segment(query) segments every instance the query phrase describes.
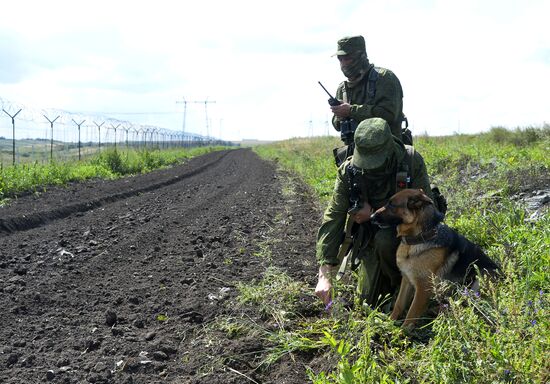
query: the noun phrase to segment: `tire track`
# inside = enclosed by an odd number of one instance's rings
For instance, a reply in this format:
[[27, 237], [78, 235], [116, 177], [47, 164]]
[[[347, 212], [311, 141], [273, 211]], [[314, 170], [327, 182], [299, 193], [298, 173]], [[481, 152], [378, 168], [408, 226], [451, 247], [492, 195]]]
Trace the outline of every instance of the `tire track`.
[[[16, 231], [0, 238], [0, 307], [4, 308], [0, 329], [0, 382], [15, 384], [46, 382], [73, 384], [85, 382], [111, 384], [149, 383], [156, 382], [197, 384], [216, 383], [241, 384], [243, 378], [226, 371], [225, 364], [258, 382], [275, 383], [301, 384], [307, 381], [303, 367], [312, 357], [296, 355], [273, 364], [268, 371], [257, 370], [253, 365], [237, 366], [232, 356], [250, 356], [251, 348], [257, 363], [271, 344], [261, 338], [229, 337], [223, 332], [215, 332], [215, 344], [206, 332], [218, 319], [248, 316], [267, 330], [273, 324], [254, 307], [242, 307], [237, 303], [237, 283], [258, 280], [269, 266], [276, 266], [294, 278], [315, 284], [314, 229], [310, 226], [313, 209], [310, 196], [298, 187], [291, 197], [282, 194], [281, 180], [273, 164], [261, 160], [249, 149], [201, 156], [182, 166], [124, 180], [84, 183], [17, 200], [9, 207], [0, 209], [0, 215], [18, 217], [57, 210], [66, 206], [90, 203], [103, 199], [104, 207], [73, 215], [27, 231]], [[297, 315], [313, 313], [305, 296]], [[125, 198], [120, 194], [130, 193], [132, 188], [149, 192]], [[268, 244], [270, 250], [259, 256], [260, 244]], [[120, 195], [118, 200], [107, 202], [108, 197]]]

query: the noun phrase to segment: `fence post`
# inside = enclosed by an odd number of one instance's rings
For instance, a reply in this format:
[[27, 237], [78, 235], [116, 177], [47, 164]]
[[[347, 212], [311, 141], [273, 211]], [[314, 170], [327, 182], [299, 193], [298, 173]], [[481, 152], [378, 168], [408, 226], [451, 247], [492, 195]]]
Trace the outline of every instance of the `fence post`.
[[121, 124], [116, 125], [118, 126], [113, 126], [113, 124], [111, 124], [111, 128], [114, 129], [115, 135], [115, 152], [117, 148], [117, 129]]
[[15, 117], [20, 113], [22, 109], [18, 109], [20, 110], [12, 116], [4, 109], [2, 110], [11, 118], [12, 122], [12, 149], [13, 165], [15, 165]]
[[78, 123], [73, 119], [72, 120], [78, 127], [78, 144], [79, 162], [81, 159], [81, 144], [80, 133], [81, 125], [87, 120], [83, 120], [80, 124]]
[[94, 121], [93, 120], [94, 124], [98, 127], [98, 142], [99, 152], [101, 152], [101, 135], [100, 131], [101, 127], [105, 122], [103, 122], [100, 124], [98, 124]]
[[123, 124], [122, 129], [125, 131], [126, 135], [125, 143], [126, 147], [126, 151], [128, 151], [128, 134], [131, 127], [132, 126], [124, 125]]
[[137, 128], [131, 128], [132, 133], [133, 131], [132, 142], [132, 146], [137, 149], [139, 150], [139, 132]]
[[60, 116], [58, 115], [55, 119], [51, 120], [45, 115], [43, 115], [50, 123], [51, 129], [51, 133], [50, 152], [50, 163], [53, 162], [53, 124]]

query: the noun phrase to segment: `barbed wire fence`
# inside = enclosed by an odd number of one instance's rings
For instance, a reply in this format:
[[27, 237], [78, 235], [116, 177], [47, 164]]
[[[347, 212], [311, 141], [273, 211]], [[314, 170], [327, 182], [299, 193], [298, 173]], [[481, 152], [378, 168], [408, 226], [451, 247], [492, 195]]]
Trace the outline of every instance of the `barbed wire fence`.
[[215, 145], [232, 145], [232, 143], [211, 137], [183, 131], [176, 131], [152, 125], [136, 123], [99, 114], [79, 113], [56, 109], [38, 109], [8, 100], [0, 97], [0, 165], [5, 165], [32, 162], [43, 162], [78, 160], [92, 156], [108, 148], [123, 150], [132, 148], [136, 149], [159, 150], [177, 147], [189, 147]]

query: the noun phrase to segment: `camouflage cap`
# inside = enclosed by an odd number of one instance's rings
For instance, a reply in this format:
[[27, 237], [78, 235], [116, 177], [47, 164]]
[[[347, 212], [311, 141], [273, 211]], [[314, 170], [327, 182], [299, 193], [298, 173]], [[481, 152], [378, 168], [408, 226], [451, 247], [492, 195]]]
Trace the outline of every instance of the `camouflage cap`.
[[366, 51], [365, 44], [365, 40], [363, 36], [359, 35], [357, 36], [345, 37], [337, 41], [337, 52], [333, 56], [350, 54], [354, 52], [361, 51]]
[[385, 161], [393, 155], [395, 151], [395, 146], [392, 134], [389, 126], [386, 121], [380, 118], [371, 118], [361, 121], [355, 131], [354, 138], [355, 146], [352, 160], [352, 164], [357, 167], [367, 170], [371, 170], [379, 168], [383, 165]]

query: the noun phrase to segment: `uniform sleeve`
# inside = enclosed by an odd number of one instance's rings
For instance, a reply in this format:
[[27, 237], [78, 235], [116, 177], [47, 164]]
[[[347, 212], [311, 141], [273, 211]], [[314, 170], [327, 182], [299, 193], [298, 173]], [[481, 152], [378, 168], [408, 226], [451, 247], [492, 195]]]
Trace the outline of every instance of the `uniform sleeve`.
[[340, 132], [341, 128], [340, 127], [340, 123], [336, 115], [333, 115], [332, 120], [332, 124], [335, 130], [339, 132]]
[[431, 190], [430, 181], [425, 164], [423, 157], [419, 153], [415, 151], [413, 161], [413, 165], [412, 180], [411, 187], [415, 189], [422, 189], [426, 195], [428, 195], [432, 199], [434, 198]]
[[[340, 83], [340, 84], [337, 89], [336, 93], [335, 98], [341, 101], [343, 100], [343, 93], [344, 83]], [[340, 127], [340, 122], [336, 115], [332, 115], [332, 124], [336, 131], [340, 132], [341, 128]]]
[[345, 168], [347, 161], [339, 168], [331, 201], [325, 211], [322, 224], [319, 229], [317, 237], [316, 254], [320, 265], [327, 264], [335, 265], [339, 262], [337, 258], [339, 247], [343, 239], [344, 230], [347, 217], [347, 213], [349, 206], [349, 183], [345, 176]]
[[400, 117], [402, 108], [402, 92], [400, 84], [396, 76], [390, 71], [386, 70], [383, 74], [380, 74], [376, 83], [376, 92], [373, 104], [352, 105], [351, 110], [351, 117], [357, 121], [361, 121], [369, 118], [378, 117], [383, 119], [391, 125]]

